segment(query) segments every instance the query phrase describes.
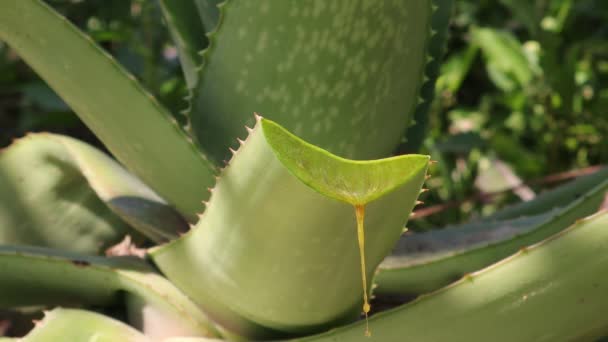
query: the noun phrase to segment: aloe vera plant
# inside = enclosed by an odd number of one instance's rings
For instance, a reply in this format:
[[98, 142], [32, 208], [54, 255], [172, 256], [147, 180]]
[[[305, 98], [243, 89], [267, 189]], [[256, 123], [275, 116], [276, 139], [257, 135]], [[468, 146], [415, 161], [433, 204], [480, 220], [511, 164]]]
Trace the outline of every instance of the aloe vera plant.
[[[56, 90], [109, 149], [117, 161], [83, 142], [53, 134], [31, 134], [0, 153], [0, 308], [16, 310], [25, 307], [55, 308], [26, 336], [26, 341], [83, 340], [200, 341], [221, 340], [392, 341], [413, 340], [549, 340], [599, 337], [608, 332], [608, 324], [596, 313], [608, 309], [605, 271], [608, 260], [598, 256], [608, 243], [605, 212], [580, 221], [596, 211], [608, 187], [605, 171], [473, 224], [432, 233], [403, 235], [403, 227], [418, 198], [427, 174], [428, 155], [391, 155], [406, 137], [410, 149], [420, 142], [420, 128], [410, 129], [416, 120], [423, 127], [451, 8], [451, 0], [393, 1], [182, 0], [161, 2], [162, 11], [177, 45], [189, 91], [188, 125], [183, 127], [101, 48], [40, 0], [6, 0], [0, 3], [0, 36]], [[371, 293], [379, 296], [425, 294], [410, 304], [368, 317], [375, 308]], [[126, 241], [116, 245], [126, 234], [138, 246], [148, 246], [144, 260], [126, 256], [101, 256], [110, 245], [121, 254], [142, 254]], [[123, 323], [100, 313], [117, 306], [124, 308]], [[567, 314], [540, 315], [548, 304]], [[556, 258], [556, 266], [541, 267], [547, 258]]]

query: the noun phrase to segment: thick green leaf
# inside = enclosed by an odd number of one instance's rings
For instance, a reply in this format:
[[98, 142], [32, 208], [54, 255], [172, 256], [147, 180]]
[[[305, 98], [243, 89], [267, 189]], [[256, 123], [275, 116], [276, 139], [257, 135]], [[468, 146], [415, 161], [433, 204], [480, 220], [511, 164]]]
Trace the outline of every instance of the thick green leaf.
[[428, 53], [430, 60], [425, 68], [424, 81], [420, 90], [420, 95], [419, 102], [416, 107], [411, 126], [407, 128], [404, 138], [405, 142], [399, 147], [399, 151], [407, 153], [414, 153], [418, 152], [426, 136], [429, 120], [428, 115], [428, 111], [432, 103], [435, 91], [435, 82], [438, 76], [443, 56], [445, 52], [450, 20], [453, 9], [453, 0], [433, 0], [434, 6], [438, 7], [433, 15], [431, 29], [436, 33], [432, 35], [428, 48]]
[[56, 136], [45, 134], [27, 135], [0, 153], [0, 245], [12, 244], [21, 245], [37, 245], [90, 254], [100, 254], [108, 247], [121, 240], [124, 236], [132, 232], [126, 223], [114, 214], [97, 194], [71, 154]]
[[188, 88], [192, 88], [196, 85], [198, 78], [198, 69], [202, 63], [202, 59], [199, 52], [203, 50], [206, 45], [205, 31], [203, 26], [196, 6], [193, 0], [161, 0], [160, 3], [163, 14], [179, 53], [181, 64]]
[[49, 134], [30, 134], [0, 153], [0, 204], [0, 244], [23, 244], [43, 246], [76, 252], [97, 254], [123, 238], [126, 233], [134, 234], [119, 217], [153, 240], [159, 242], [166, 241], [187, 230], [187, 224], [179, 214], [150, 189], [102, 152], [84, 143], [65, 136]]
[[297, 340], [314, 342], [329, 341], [367, 342], [376, 341], [388, 342], [415, 341], [509, 341], [591, 341], [608, 334], [608, 323], [601, 313], [608, 311], [608, 256], [608, 212], [604, 212], [578, 222], [566, 230], [534, 246], [522, 250], [515, 255], [433, 293], [425, 295], [405, 306], [370, 317], [371, 338], [364, 337], [364, 322], [333, 330], [325, 334]]
[[106, 53], [72, 25], [39, 0], [5, 0], [0, 3], [0, 38], [13, 47], [18, 53], [70, 106], [95, 133], [118, 159], [189, 219], [194, 220], [196, 213], [202, 210], [201, 202], [208, 194], [203, 190], [214, 184], [214, 166], [204, 158], [161, 105], [146, 92], [137, 81]]
[[188, 229], [186, 221], [171, 207], [161, 198], [138, 179], [129, 173], [113, 160], [99, 151], [77, 140], [62, 136], [51, 136], [60, 142], [70, 154], [75, 163], [96, 193], [113, 211], [141, 233], [156, 242], [163, 242], [177, 237], [179, 233], [183, 233]]
[[172, 336], [175, 332], [185, 336], [217, 336], [217, 331], [198, 307], [168, 281], [143, 262], [135, 259], [91, 257], [39, 248], [0, 247], [0, 304], [0, 308], [6, 308], [37, 305], [75, 305], [82, 304], [102, 306], [114, 305], [124, 298], [128, 307], [129, 319], [136, 327], [156, 338]]
[[217, 30], [209, 35], [210, 45], [204, 54], [204, 66], [192, 101], [191, 124], [195, 135], [203, 147], [217, 160], [225, 159], [229, 146], [236, 147], [235, 138], [244, 136], [244, 125], [253, 123], [251, 112], [258, 112], [277, 122], [305, 140], [341, 156], [357, 159], [369, 159], [387, 156], [397, 147], [406, 128], [410, 126], [428, 61], [427, 50], [432, 34], [431, 24], [433, 12], [433, 1], [319, 0], [304, 1], [292, 0], [228, 0], [220, 6], [221, 15]]
[[[529, 217], [500, 221], [477, 222], [419, 234], [405, 235], [398, 244], [393, 254], [384, 260], [374, 281], [379, 285], [375, 292], [389, 294], [420, 294], [435, 290], [461, 277], [467, 273], [476, 271], [516, 252], [521, 248], [531, 245], [556, 233], [571, 225], [577, 220], [597, 211], [608, 190], [608, 179], [604, 170], [604, 178], [595, 177], [574, 183], [581, 184], [595, 179], [595, 187], [579, 194], [578, 199], [563, 207]], [[561, 189], [553, 191], [563, 194], [573, 185], [564, 185], [565, 192]], [[548, 193], [544, 198], [553, 198]]]
[[84, 310], [68, 309], [55, 309], [46, 313], [44, 319], [36, 324], [36, 327], [22, 340], [25, 342], [51, 342], [56, 341], [89, 342], [152, 342], [152, 340], [131, 327], [121, 322], [100, 314]]
[[540, 193], [533, 200], [512, 205], [489, 216], [482, 218], [483, 221], [491, 221], [502, 220], [543, 213], [555, 208], [566, 206], [580, 198], [584, 194], [588, 192], [608, 178], [608, 167], [600, 170], [590, 175], [583, 176], [576, 179], [554, 189]]
[[366, 276], [370, 277], [378, 264], [395, 244], [420, 191], [428, 164], [428, 156], [405, 156], [370, 162], [353, 161], [339, 158], [306, 143], [269, 121], [261, 120], [224, 171], [215, 188], [207, 209], [194, 229], [185, 236], [166, 245], [151, 251], [152, 258], [163, 273], [228, 329], [253, 338], [276, 337], [278, 333], [303, 333], [320, 330], [356, 317], [361, 306], [362, 288], [354, 207], [334, 198], [349, 201], [350, 196], [367, 201], [378, 198], [366, 206]]
[[193, 0], [199, 12], [202, 23], [206, 32], [212, 32], [217, 26], [219, 22], [220, 15], [220, 11], [218, 5], [226, 0]]

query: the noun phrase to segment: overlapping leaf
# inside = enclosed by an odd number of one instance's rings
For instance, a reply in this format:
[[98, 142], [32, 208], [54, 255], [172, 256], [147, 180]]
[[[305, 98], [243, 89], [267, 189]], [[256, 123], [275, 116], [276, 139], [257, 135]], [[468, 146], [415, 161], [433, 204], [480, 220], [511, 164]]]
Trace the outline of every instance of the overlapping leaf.
[[50, 134], [30, 134], [2, 152], [0, 160], [0, 244], [36, 245], [83, 253], [98, 254], [111, 245], [119, 241], [127, 234], [142, 236], [130, 227], [158, 242], [166, 241], [187, 230], [187, 225], [183, 218], [150, 189], [105, 154], [86, 144], [68, 137]]
[[194, 229], [184, 237], [152, 251], [152, 258], [166, 276], [228, 329], [252, 338], [265, 338], [320, 330], [357, 317], [362, 295], [361, 272], [353, 204], [366, 204], [366, 274], [369, 279], [377, 265], [396, 242], [420, 191], [428, 164], [428, 156], [410, 155], [375, 161], [354, 161], [338, 158], [295, 137], [273, 122], [262, 119], [222, 174], [204, 214]]
[[7, 0], [0, 3], [0, 39], [6, 41], [70, 106], [119, 160], [189, 219], [194, 220], [196, 214], [202, 210], [201, 202], [207, 194], [204, 190], [214, 183], [214, 166], [204, 158], [161, 105], [144, 90], [139, 83], [105, 52], [68, 22], [39, 0]]
[[521, 248], [531, 245], [560, 231], [576, 221], [597, 211], [608, 190], [608, 168], [594, 174], [582, 178], [539, 196], [534, 200], [506, 209], [504, 215], [499, 212], [492, 216], [503, 220], [486, 220], [424, 233], [405, 235], [399, 242], [393, 254], [384, 260], [375, 279], [378, 293], [414, 295], [433, 291], [452, 282], [470, 272], [474, 272], [516, 252]]
[[404, 137], [405, 141], [399, 148], [399, 151], [407, 153], [414, 153], [418, 152], [426, 135], [429, 122], [429, 118], [428, 111], [431, 105], [435, 91], [435, 81], [439, 75], [440, 67], [446, 48], [446, 43], [449, 30], [450, 19], [453, 8], [453, 0], [432, 0], [437, 9], [432, 18], [431, 29], [435, 33], [431, 38], [428, 47], [429, 62], [425, 67], [424, 77], [415, 111], [411, 125], [407, 130]]
[[178, 49], [182, 68], [188, 87], [194, 88], [198, 80], [198, 68], [202, 63], [202, 59], [199, 53], [206, 45], [206, 39], [204, 35], [204, 28], [197, 8], [193, 0], [161, 0], [160, 3], [163, 14], [174, 41]]
[[118, 304], [123, 300], [128, 309], [129, 319], [136, 327], [155, 337], [166, 337], [176, 334], [183, 336], [217, 336], [218, 332], [196, 305], [164, 278], [143, 262], [127, 258], [108, 258], [84, 256], [77, 254], [57, 252], [49, 249], [4, 247], [0, 246], [0, 302], [0, 308], [6, 308], [39, 305], [90, 305], [105, 306]]
[[112, 341], [151, 342], [152, 340], [126, 324], [103, 315], [88, 311], [72, 309], [55, 309], [45, 314], [44, 319], [36, 324], [35, 329], [28, 334], [23, 341], [32, 342], [71, 341], [75, 342], [86, 341]]
[[251, 112], [258, 112], [277, 122], [305, 140], [339, 155], [356, 159], [369, 159], [387, 156], [397, 147], [405, 130], [411, 124], [427, 62], [427, 48], [432, 35], [433, 1], [317, 0], [309, 1], [263, 0], [257, 1], [229, 0], [222, 4], [218, 27], [210, 36], [210, 47], [204, 52], [204, 65], [198, 86], [194, 92], [190, 117], [193, 132], [203, 147], [217, 160], [225, 159], [228, 147], [234, 147], [234, 138], [244, 136], [243, 125], [252, 123]]
[[605, 211], [580, 221], [558, 234], [534, 246], [522, 250], [515, 255], [465, 278], [436, 292], [422, 296], [413, 302], [390, 311], [378, 314], [370, 319], [372, 338], [365, 338], [363, 322], [334, 330], [324, 334], [296, 340], [313, 342], [330, 341], [335, 342], [346, 341], [350, 342], [365, 341], [399, 342], [404, 340], [421, 341], [550, 341], [592, 341], [608, 334], [608, 326], [604, 317], [598, 313], [608, 311], [608, 282], [607, 275], [608, 259], [605, 252], [608, 246], [608, 213]]

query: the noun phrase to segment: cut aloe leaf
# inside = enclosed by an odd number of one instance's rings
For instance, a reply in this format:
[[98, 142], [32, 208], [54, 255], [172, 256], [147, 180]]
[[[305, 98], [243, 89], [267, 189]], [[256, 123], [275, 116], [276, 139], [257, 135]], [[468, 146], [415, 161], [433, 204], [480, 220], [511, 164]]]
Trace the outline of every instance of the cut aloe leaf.
[[264, 120], [262, 124], [263, 130], [269, 144], [278, 160], [294, 175], [302, 182], [323, 195], [354, 205], [363, 205], [371, 202], [403, 185], [407, 180], [406, 176], [412, 175], [419, 171], [421, 163], [427, 165], [430, 157], [418, 155], [400, 156], [378, 160], [362, 161], [350, 160], [333, 155], [320, 148], [305, 142], [272, 121]]
[[64, 309], [58, 308], [46, 313], [43, 320], [36, 323], [36, 327], [22, 340], [26, 342], [41, 342], [62, 341], [83, 342], [87, 341], [104, 342], [150, 342], [154, 341], [131, 327], [119, 321], [103, 315], [89, 311], [73, 309]]
[[277, 122], [305, 140], [338, 155], [355, 159], [370, 159], [388, 156], [400, 142], [402, 135], [411, 124], [420, 88], [425, 79], [424, 72], [428, 59], [427, 50], [433, 35], [432, 22], [434, 2], [430, 0], [412, 1], [320, 0], [306, 1], [262, 0], [258, 1], [230, 0], [220, 6], [220, 19], [216, 30], [209, 35], [210, 45], [204, 53], [204, 62], [199, 84], [194, 93], [190, 118], [192, 128], [201, 145], [218, 161], [226, 159], [228, 147], [236, 148], [234, 137], [245, 136], [243, 126], [254, 124], [250, 114], [256, 111]]
[[68, 137], [50, 134], [30, 134], [16, 142], [0, 154], [0, 204], [0, 244], [34, 245], [90, 254], [100, 254], [108, 247], [118, 242], [127, 234], [141, 236], [129, 227], [126, 222], [151, 239], [158, 242], [166, 241], [187, 230], [187, 223], [179, 214], [150, 189], [102, 152], [84, 143]]
[[608, 258], [604, 257], [608, 246], [608, 212], [604, 211], [589, 218], [579, 221], [571, 227], [536, 245], [522, 250], [515, 255], [465, 278], [451, 285], [398, 308], [372, 316], [369, 323], [373, 334], [370, 339], [363, 335], [364, 327], [363, 322], [336, 329], [324, 334], [297, 340], [313, 342], [330, 341], [367, 342], [371, 341], [394, 342], [407, 340], [421, 341], [592, 341], [608, 334], [608, 324], [604, 316], [597, 313], [608, 312]]
[[0, 3], [0, 40], [6, 41], [70, 106], [119, 160], [189, 219], [194, 221], [196, 213], [202, 210], [201, 201], [207, 198], [206, 189], [214, 184], [214, 166], [199, 152], [174, 120], [150, 94], [112, 58], [77, 29], [40, 0], [5, 0]]
[[166, 276], [228, 329], [251, 338], [266, 338], [289, 334], [316, 331], [356, 317], [361, 306], [362, 290], [360, 261], [353, 205], [342, 201], [374, 201], [366, 205], [366, 275], [369, 279], [376, 267], [396, 242], [420, 191], [429, 161], [428, 156], [411, 155], [369, 162], [341, 159], [300, 140], [271, 121], [260, 119], [247, 140], [233, 158], [219, 180], [205, 212], [194, 229], [181, 238], [151, 251], [152, 258]]
[[[608, 190], [608, 178], [595, 177], [586, 179], [585, 182], [595, 180], [595, 187], [590, 187], [591, 183], [575, 182], [587, 185], [587, 192], [582, 192], [585, 188], [581, 186], [577, 198], [571, 204], [529, 217], [493, 222], [477, 222], [419, 234], [405, 235], [399, 242], [393, 254], [383, 261], [374, 280], [378, 286], [375, 292], [386, 294], [403, 294], [412, 295], [424, 293], [440, 288], [470, 272], [476, 271], [516, 252], [520, 249], [542, 240], [562, 230], [576, 221], [597, 211]], [[568, 184], [562, 189], [553, 190], [557, 193], [565, 194], [573, 185]], [[530, 208], [539, 208], [541, 205], [531, 205]]]
[[179, 52], [181, 64], [188, 88], [192, 88], [196, 85], [198, 78], [198, 69], [202, 63], [202, 59], [199, 52], [203, 50], [206, 45], [205, 31], [196, 5], [193, 0], [160, 0], [160, 5], [167, 25]]
[[[167, 337], [166, 333], [179, 331], [182, 336], [217, 336], [218, 332], [198, 307], [168, 281], [143, 262], [129, 258], [106, 258], [59, 252], [50, 249], [0, 246], [0, 301], [0, 308], [8, 308], [39, 305], [91, 305], [102, 306], [115, 305], [125, 298], [132, 323], [139, 323], [136, 327], [156, 338]], [[163, 318], [162, 324], [169, 326], [170, 330], [159, 329], [159, 316]]]

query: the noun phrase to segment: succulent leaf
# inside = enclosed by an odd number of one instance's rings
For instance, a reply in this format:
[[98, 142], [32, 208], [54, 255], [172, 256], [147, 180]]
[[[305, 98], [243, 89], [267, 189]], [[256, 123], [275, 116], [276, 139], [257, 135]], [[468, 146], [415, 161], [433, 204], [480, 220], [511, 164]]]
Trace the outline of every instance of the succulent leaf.
[[89, 254], [101, 254], [108, 247], [121, 240], [125, 234], [134, 234], [127, 224], [113, 213], [95, 191], [70, 153], [56, 136], [48, 134], [31, 134], [19, 140], [0, 153], [0, 222], [0, 245], [38, 245]]
[[74, 342], [94, 341], [101, 342], [118, 342], [122, 341], [137, 342], [152, 342], [153, 340], [147, 337], [131, 327], [119, 321], [97, 313], [83, 310], [58, 308], [46, 313], [44, 319], [37, 323], [35, 327], [23, 340], [29, 342], [73, 341]]
[[188, 88], [192, 89], [196, 84], [198, 80], [198, 69], [202, 63], [202, 59], [199, 53], [206, 45], [205, 30], [202, 24], [201, 18], [198, 13], [198, 9], [193, 0], [161, 0], [159, 3], [169, 30], [178, 49], [181, 64]]
[[449, 29], [450, 18], [453, 10], [453, 0], [433, 0], [433, 5], [436, 6], [432, 17], [430, 42], [427, 49], [430, 60], [425, 66], [424, 79], [420, 89], [419, 95], [422, 102], [416, 104], [415, 110], [411, 126], [406, 128], [405, 141], [399, 148], [399, 152], [404, 153], [414, 153], [418, 152], [426, 135], [429, 121], [428, 116], [428, 111], [430, 107], [434, 96], [435, 88], [435, 81], [439, 75], [439, 71], [443, 56], [446, 49], [446, 45]]
[[220, 11], [218, 6], [226, 0], [193, 0], [198, 10], [206, 33], [214, 31], [218, 24], [220, 19]]
[[420, 191], [428, 164], [428, 156], [404, 156], [383, 160], [364, 162], [339, 158], [304, 142], [268, 120], [261, 119], [250, 135], [234, 156], [218, 181], [206, 210], [194, 229], [181, 238], [151, 251], [152, 259], [168, 278], [196, 301], [227, 329], [251, 338], [269, 338], [289, 334], [316, 331], [356, 318], [361, 304], [362, 288], [354, 210], [351, 203], [346, 203], [355, 193], [366, 205], [366, 275], [369, 280], [376, 267], [397, 240]]
[[254, 111], [263, 113], [303, 139], [335, 154], [355, 159], [370, 159], [388, 156], [399, 143], [405, 129], [410, 125], [427, 61], [426, 50], [431, 39], [432, 1], [318, 0], [309, 1], [263, 0], [259, 1], [229, 0], [220, 6], [220, 19], [216, 30], [209, 35], [210, 45], [204, 52], [204, 65], [193, 98], [190, 119], [193, 132], [205, 150], [217, 161], [225, 160], [228, 147], [235, 147], [233, 138], [243, 136], [242, 125], [254, 123], [249, 114]]
[[356, 342], [372, 341], [393, 342], [406, 340], [419, 341], [534, 341], [580, 340], [591, 341], [608, 334], [608, 326], [604, 317], [598, 313], [608, 311], [608, 259], [605, 252], [608, 248], [608, 211], [604, 211], [578, 222], [567, 229], [533, 246], [525, 248], [514, 255], [440, 290], [420, 297], [414, 301], [398, 308], [372, 316], [369, 323], [374, 334], [369, 339], [363, 335], [364, 323], [360, 322], [319, 335], [296, 340], [303, 342], [341, 341]]
[[519, 203], [510, 206], [482, 219], [482, 221], [495, 221], [539, 214], [557, 208], [566, 206], [577, 200], [597, 186], [608, 178], [608, 167], [605, 167], [592, 174], [580, 177], [565, 184], [548, 191], [543, 192], [537, 195], [533, 200]]
[[90, 254], [99, 254], [106, 248], [122, 239], [125, 234], [138, 235], [125, 222], [154, 241], [161, 242], [177, 237], [178, 233], [187, 231], [187, 223], [180, 215], [155, 193], [104, 153], [80, 141], [64, 136], [49, 134], [31, 134], [19, 140], [0, 154], [0, 186], [4, 195], [0, 199], [2, 210], [0, 217], [0, 244], [34, 245]]
[[162, 317], [165, 324], [172, 326], [185, 336], [217, 336], [218, 332], [198, 307], [168, 281], [156, 273], [145, 262], [130, 258], [109, 258], [86, 256], [40, 248], [0, 246], [0, 300], [0, 307], [5, 308], [39, 305], [69, 305], [82, 304], [104, 306], [115, 304], [122, 298], [121, 294], [125, 294], [130, 316], [129, 321], [142, 324], [136, 327], [146, 332], [156, 332], [155, 337], [160, 337], [165, 331], [159, 331], [155, 317]]
[[40, 0], [7, 0], [0, 3], [0, 40], [6, 41], [70, 106], [120, 161], [189, 219], [194, 221], [196, 213], [202, 209], [201, 201], [206, 199], [207, 193], [203, 190], [214, 184], [214, 166], [205, 158], [161, 105], [130, 75], [114, 60], [91, 40]]
[[[542, 240], [566, 228], [578, 220], [597, 211], [608, 190], [608, 168], [595, 174], [573, 182], [540, 196], [525, 206], [533, 213], [531, 209], [550, 208], [546, 203], [557, 199], [556, 195], [564, 196], [573, 189], [577, 189], [578, 195], [569, 203], [563, 203], [564, 206], [530, 216], [498, 221], [488, 221], [476, 222], [418, 234], [404, 235], [392, 255], [386, 258], [380, 266], [375, 279], [377, 286], [375, 293], [411, 295], [429, 292], [444, 286], [468, 273], [476, 271], [516, 252], [520, 249]], [[518, 206], [522, 214], [523, 204]]]

